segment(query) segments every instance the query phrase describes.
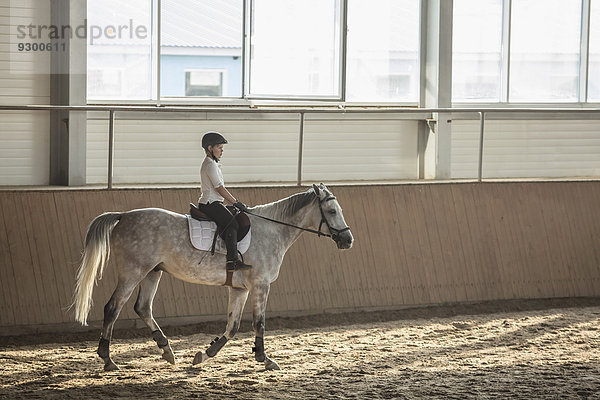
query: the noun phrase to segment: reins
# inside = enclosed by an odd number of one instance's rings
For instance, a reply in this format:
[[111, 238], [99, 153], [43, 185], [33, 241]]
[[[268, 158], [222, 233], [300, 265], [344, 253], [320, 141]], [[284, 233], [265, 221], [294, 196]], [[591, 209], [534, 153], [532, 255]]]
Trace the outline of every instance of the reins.
[[[329, 237], [335, 240], [336, 237], [341, 233], [351, 229], [349, 227], [345, 227], [341, 229], [331, 227], [329, 223], [325, 217], [322, 207], [322, 203], [336, 199], [336, 196], [330, 196], [323, 200], [319, 200], [319, 206], [322, 218], [318, 230], [307, 228], [302, 227], [267, 217], [246, 210], [245, 213], [274, 223], [290, 227], [297, 229], [315, 234], [319, 237], [323, 236], [325, 237]], [[321, 228], [324, 222], [331, 233], [329, 234], [322, 232]]]
[[304, 231], [316, 234], [320, 237], [320, 236], [331, 237], [331, 235], [323, 232], [308, 228], [306, 228], [291, 224], [281, 221], [262, 216], [249, 211], [244, 211], [246, 214], [258, 217], [259, 218], [275, 223], [298, 229]]

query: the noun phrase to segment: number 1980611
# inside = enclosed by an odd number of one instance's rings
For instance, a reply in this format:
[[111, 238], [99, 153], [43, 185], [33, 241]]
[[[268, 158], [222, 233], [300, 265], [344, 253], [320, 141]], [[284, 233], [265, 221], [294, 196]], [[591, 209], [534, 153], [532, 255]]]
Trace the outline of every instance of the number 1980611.
[[43, 51], [66, 51], [66, 43], [33, 43], [18, 43], [17, 46], [19, 52], [29, 52], [34, 51], [32, 52]]

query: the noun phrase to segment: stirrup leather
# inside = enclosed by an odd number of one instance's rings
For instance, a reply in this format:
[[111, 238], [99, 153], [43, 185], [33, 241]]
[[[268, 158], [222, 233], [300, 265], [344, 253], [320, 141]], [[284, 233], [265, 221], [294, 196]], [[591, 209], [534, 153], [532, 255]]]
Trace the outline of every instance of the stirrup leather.
[[243, 258], [240, 260], [231, 260], [226, 262], [226, 280], [223, 286], [233, 287], [232, 282], [233, 277], [233, 273], [236, 271], [244, 270], [252, 268], [252, 266], [244, 263]]

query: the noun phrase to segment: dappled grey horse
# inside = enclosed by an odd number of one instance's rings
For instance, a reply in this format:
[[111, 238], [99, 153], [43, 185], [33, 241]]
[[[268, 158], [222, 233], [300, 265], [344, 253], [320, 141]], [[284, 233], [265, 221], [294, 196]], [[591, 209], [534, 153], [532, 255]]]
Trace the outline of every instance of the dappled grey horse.
[[[226, 280], [225, 256], [195, 249], [190, 242], [187, 218], [183, 215], [158, 208], [148, 208], [119, 213], [115, 212], [105, 213], [95, 218], [88, 229], [82, 262], [78, 271], [74, 297], [75, 317], [84, 326], [91, 307], [94, 284], [101, 276], [112, 250], [118, 272], [118, 285], [105, 307], [103, 329], [97, 353], [104, 361], [106, 371], [119, 369], [110, 357], [109, 347], [115, 322], [122, 308], [139, 284], [139, 293], [134, 309], [151, 330], [153, 338], [163, 352], [162, 357], [170, 363], [175, 364], [175, 357], [167, 339], [154, 319], [152, 312], [153, 301], [163, 271], [185, 281], [205, 285], [223, 285]], [[264, 348], [265, 311], [271, 283], [277, 279], [285, 253], [304, 230], [332, 237], [339, 249], [349, 249], [353, 243], [353, 237], [344, 219], [341, 208], [334, 195], [321, 183], [306, 191], [269, 204], [249, 208], [252, 230], [251, 246], [244, 256], [253, 269], [235, 272], [229, 292], [226, 330], [222, 336], [214, 340], [206, 350], [197, 353], [193, 361], [194, 365], [213, 357], [238, 330], [243, 310], [249, 293], [252, 301], [253, 325], [255, 336], [255, 360], [265, 363], [265, 369], [279, 369], [277, 363], [266, 356]], [[327, 229], [321, 231], [323, 223]]]

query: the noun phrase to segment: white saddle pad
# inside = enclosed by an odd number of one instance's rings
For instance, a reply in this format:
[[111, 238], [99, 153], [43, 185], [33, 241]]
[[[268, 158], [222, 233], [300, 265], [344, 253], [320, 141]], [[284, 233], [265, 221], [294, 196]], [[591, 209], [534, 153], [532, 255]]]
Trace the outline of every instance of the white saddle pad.
[[[212, 221], [199, 221], [193, 218], [189, 215], [186, 215], [188, 222], [190, 234], [190, 239], [193, 246], [197, 249], [207, 251], [211, 251], [213, 238], [217, 228], [217, 224]], [[243, 254], [248, 250], [251, 240], [251, 227], [246, 236], [237, 244], [237, 248], [240, 253]], [[218, 236], [215, 247], [215, 252], [223, 254], [226, 254], [226, 248], [224, 240]]]

